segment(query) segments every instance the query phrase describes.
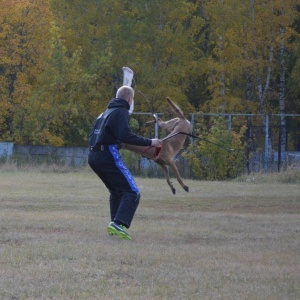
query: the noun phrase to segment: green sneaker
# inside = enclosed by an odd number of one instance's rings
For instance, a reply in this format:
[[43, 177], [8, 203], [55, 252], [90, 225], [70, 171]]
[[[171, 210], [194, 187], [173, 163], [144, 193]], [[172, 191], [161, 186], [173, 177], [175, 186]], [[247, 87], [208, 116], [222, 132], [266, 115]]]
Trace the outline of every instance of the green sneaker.
[[126, 227], [121, 225], [118, 225], [113, 222], [110, 222], [107, 229], [109, 234], [112, 235], [117, 235], [123, 239], [132, 240], [131, 236], [125, 231]]
[[[112, 235], [113, 236], [118, 234], [114, 231], [112, 231], [108, 230], [109, 235]], [[125, 232], [127, 228], [123, 225], [117, 225], [120, 227], [121, 227]], [[108, 226], [109, 226], [115, 222], [110, 222]]]

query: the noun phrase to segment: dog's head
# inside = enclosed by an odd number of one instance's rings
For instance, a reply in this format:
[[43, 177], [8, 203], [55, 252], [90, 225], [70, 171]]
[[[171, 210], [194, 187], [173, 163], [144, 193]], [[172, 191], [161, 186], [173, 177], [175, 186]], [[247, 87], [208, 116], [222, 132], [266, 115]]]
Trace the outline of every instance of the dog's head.
[[167, 97], [167, 101], [172, 109], [177, 115], [177, 117], [167, 121], [163, 121], [162, 119], [158, 118], [153, 113], [153, 120], [146, 122], [145, 125], [146, 126], [154, 125], [156, 122], [159, 126], [159, 127], [169, 133], [176, 132], [184, 132], [189, 133], [191, 129], [190, 122], [184, 117], [183, 113], [179, 107], [179, 106], [174, 103], [169, 97]]

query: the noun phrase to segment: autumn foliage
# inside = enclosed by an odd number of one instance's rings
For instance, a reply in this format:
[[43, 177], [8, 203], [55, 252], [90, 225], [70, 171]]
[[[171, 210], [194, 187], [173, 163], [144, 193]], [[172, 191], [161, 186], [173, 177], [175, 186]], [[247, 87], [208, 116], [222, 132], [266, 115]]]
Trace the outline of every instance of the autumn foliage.
[[[299, 0], [278, 1], [231, 0], [215, 1], [185, 1], [181, 0], [165, 1], [70, 0], [0, 0], [0, 141], [12, 141], [21, 144], [86, 145], [89, 129], [94, 119], [106, 106], [118, 86], [122, 84], [121, 66], [129, 65], [135, 72], [135, 85], [146, 94], [156, 111], [164, 111], [167, 105], [163, 99], [169, 96], [188, 112], [298, 113], [300, 108], [300, 85]], [[149, 112], [147, 104], [136, 96], [136, 111]]]

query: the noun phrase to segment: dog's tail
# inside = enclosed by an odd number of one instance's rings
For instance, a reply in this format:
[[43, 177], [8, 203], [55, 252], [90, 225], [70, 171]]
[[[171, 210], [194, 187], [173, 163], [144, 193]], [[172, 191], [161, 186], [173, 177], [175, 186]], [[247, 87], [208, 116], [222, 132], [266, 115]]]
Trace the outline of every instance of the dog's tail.
[[167, 98], [168, 103], [172, 109], [180, 119], [185, 119], [185, 115], [184, 117], [182, 110], [168, 97]]

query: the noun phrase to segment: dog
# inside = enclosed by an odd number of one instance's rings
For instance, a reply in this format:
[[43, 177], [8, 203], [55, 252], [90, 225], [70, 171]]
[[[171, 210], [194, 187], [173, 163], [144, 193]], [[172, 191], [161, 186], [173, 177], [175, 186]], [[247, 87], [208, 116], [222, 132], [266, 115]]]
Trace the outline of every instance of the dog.
[[182, 148], [185, 142], [187, 136], [191, 130], [191, 126], [190, 122], [186, 119], [178, 105], [177, 105], [167, 96], [167, 101], [169, 105], [177, 117], [167, 121], [163, 121], [162, 119], [158, 118], [147, 122], [146, 126], [154, 125], [156, 121], [160, 128], [166, 131], [169, 134], [164, 138], [162, 139], [162, 143], [161, 148], [156, 148], [152, 146], [147, 147], [145, 146], [138, 146], [126, 144], [121, 144], [121, 149], [126, 149], [132, 151], [155, 161], [162, 169], [164, 175], [169, 186], [171, 190], [174, 195], [176, 194], [176, 190], [172, 184], [168, 170], [169, 166], [174, 172], [178, 182], [187, 193], [189, 190], [188, 186], [185, 185], [180, 175], [176, 165], [174, 159], [179, 152]]

